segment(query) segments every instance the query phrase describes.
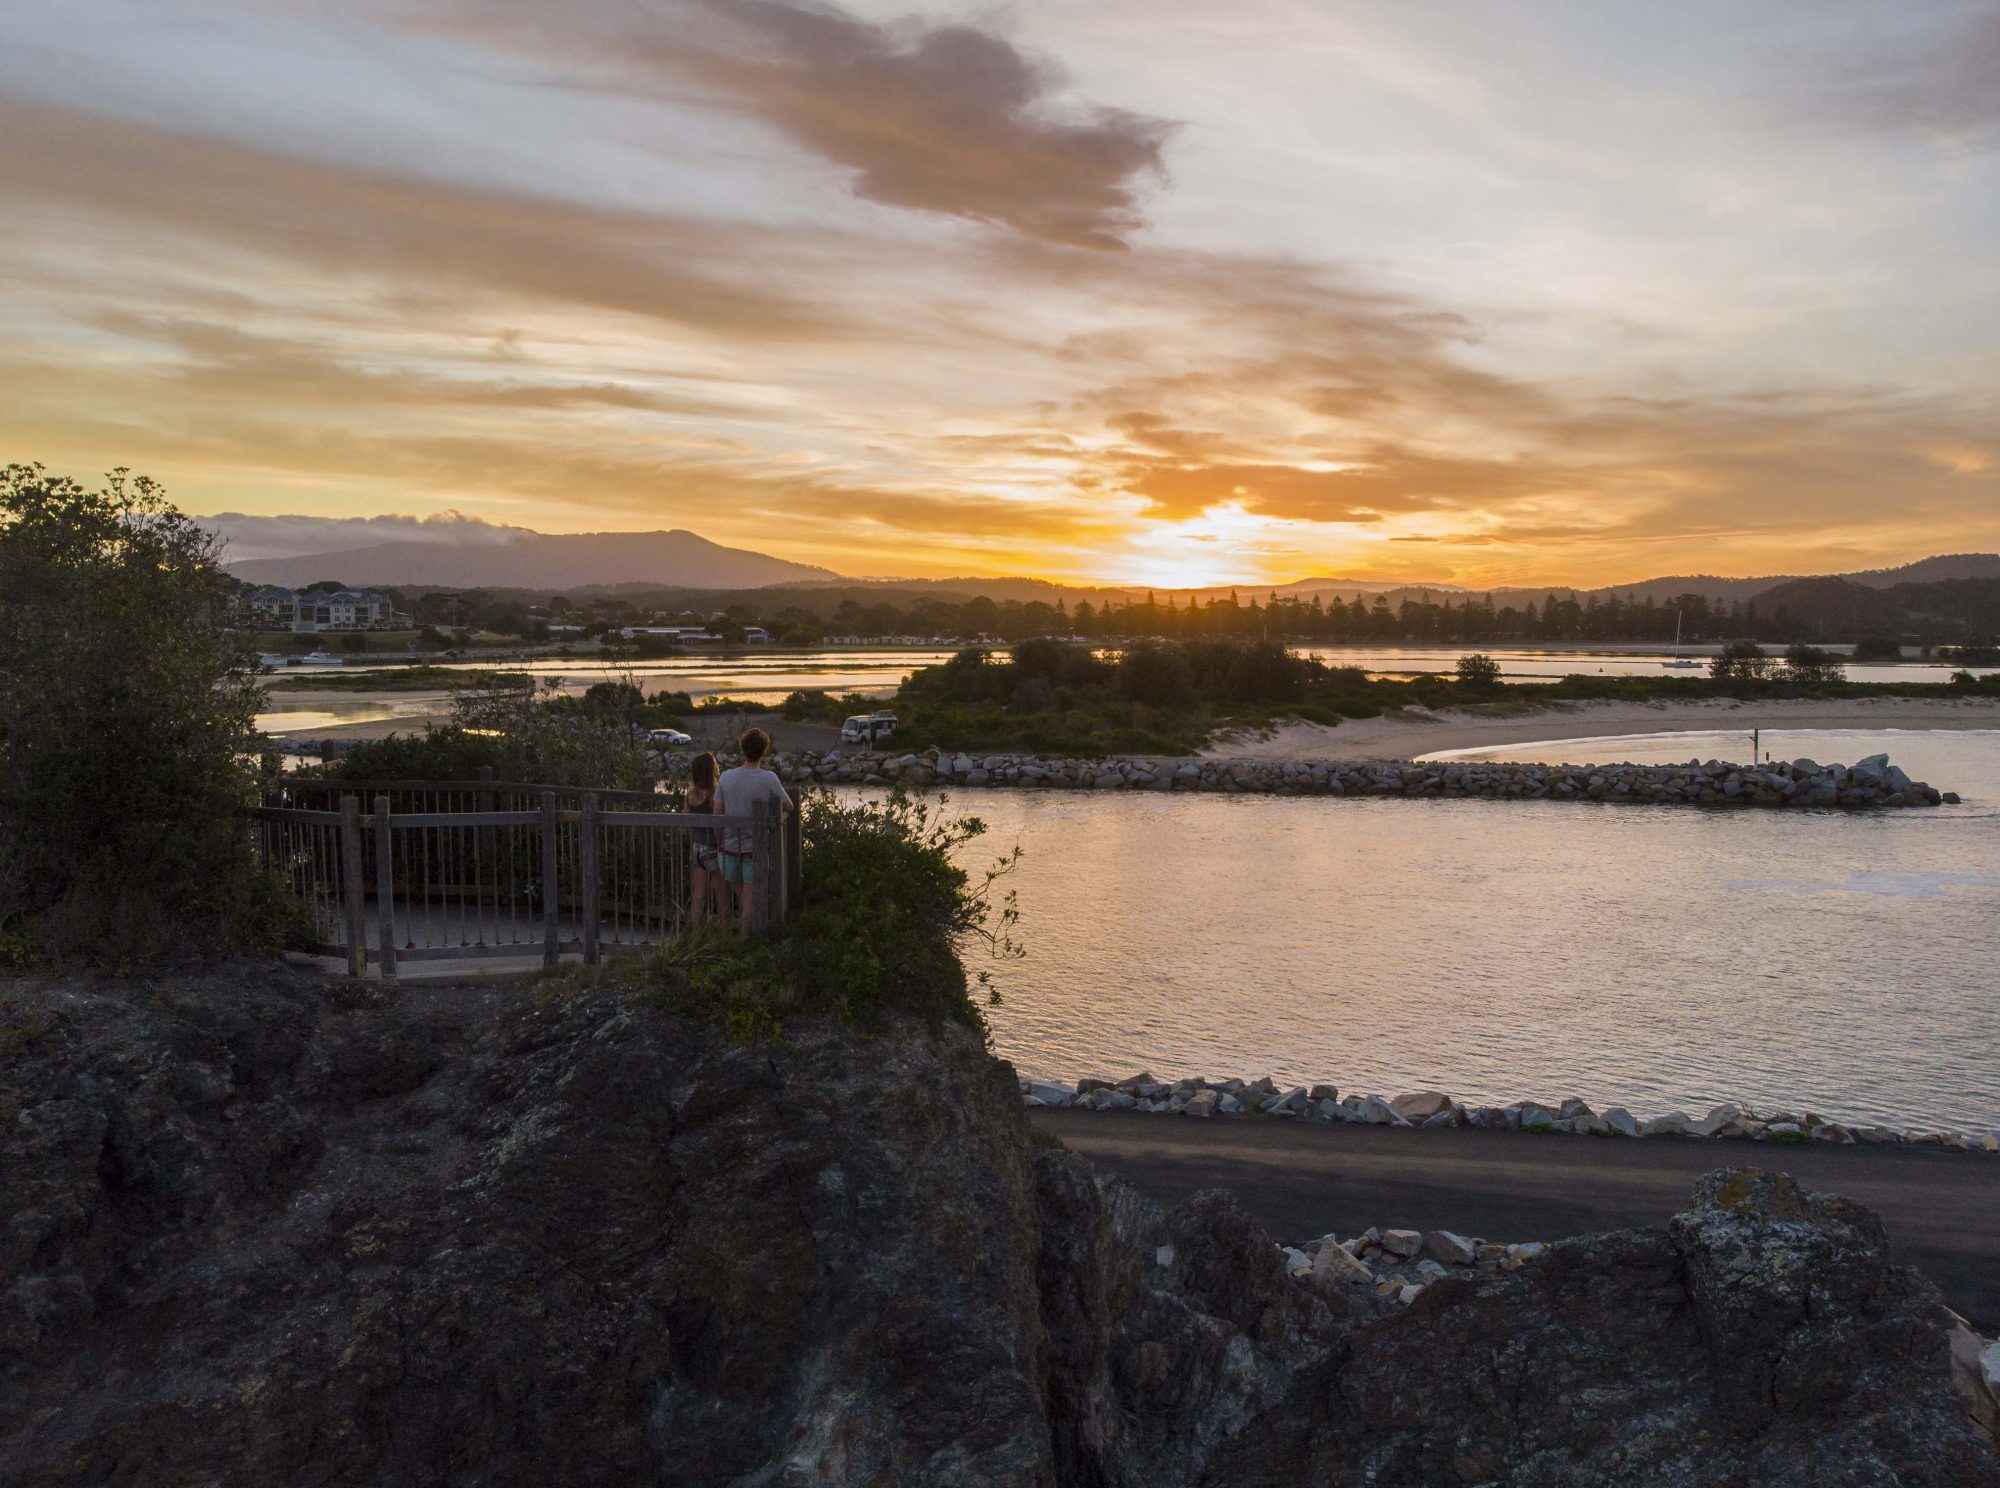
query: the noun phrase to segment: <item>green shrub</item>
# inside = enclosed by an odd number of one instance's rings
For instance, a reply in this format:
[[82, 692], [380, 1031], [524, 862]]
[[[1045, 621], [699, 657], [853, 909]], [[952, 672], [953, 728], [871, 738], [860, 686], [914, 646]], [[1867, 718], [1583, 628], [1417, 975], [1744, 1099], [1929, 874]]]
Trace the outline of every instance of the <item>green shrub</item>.
[[1484, 691], [1493, 689], [1501, 681], [1501, 668], [1494, 658], [1483, 653], [1473, 653], [1461, 657], [1457, 663], [1456, 676], [1459, 684], [1469, 689]]
[[669, 1011], [721, 1025], [742, 1039], [774, 1038], [792, 1015], [828, 1016], [863, 1028], [893, 1013], [986, 1028], [975, 989], [998, 1001], [987, 968], [968, 976], [963, 955], [975, 949], [1006, 960], [1022, 953], [1011, 934], [1018, 917], [1011, 895], [995, 900], [995, 887], [1019, 857], [1016, 848], [975, 878], [955, 858], [986, 829], [976, 818], [945, 818], [936, 808], [898, 793], [883, 803], [846, 805], [828, 792], [810, 792], [801, 799], [804, 893], [780, 936], [746, 942], [716, 927], [683, 934], [638, 961], [607, 969], [600, 976]]
[[226, 626], [231, 585], [219, 563], [216, 539], [174, 508], [156, 483], [118, 471], [96, 492], [30, 465], [0, 470], [0, 928], [11, 958], [78, 958], [131, 966], [163, 957], [276, 949], [293, 921], [289, 901], [259, 864], [239, 813], [253, 801], [250, 764], [254, 714], [262, 698], [250, 652]]

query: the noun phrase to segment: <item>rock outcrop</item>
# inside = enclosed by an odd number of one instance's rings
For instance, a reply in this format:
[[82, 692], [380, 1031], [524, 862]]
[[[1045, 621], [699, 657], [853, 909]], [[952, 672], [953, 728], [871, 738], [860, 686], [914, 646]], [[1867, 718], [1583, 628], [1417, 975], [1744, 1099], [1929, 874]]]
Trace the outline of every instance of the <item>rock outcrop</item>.
[[1455, 1267], [1406, 1305], [1366, 1284], [1366, 1266], [1297, 1265], [1220, 1191], [1164, 1211], [1068, 1152], [1031, 1142], [1013, 1075], [961, 1030], [799, 1028], [765, 1048], [601, 994], [565, 999], [524, 987], [406, 987], [379, 1005], [340, 1005], [322, 985], [255, 969], [176, 982], [0, 986], [0, 1483], [1140, 1485], [1415, 1484], [2000, 1484], [1992, 1444], [1954, 1384], [1953, 1321], [1922, 1277], [1892, 1264], [1866, 1211], [1742, 1169], [1711, 1178], [1672, 1227], [1554, 1243], [1529, 1266]]

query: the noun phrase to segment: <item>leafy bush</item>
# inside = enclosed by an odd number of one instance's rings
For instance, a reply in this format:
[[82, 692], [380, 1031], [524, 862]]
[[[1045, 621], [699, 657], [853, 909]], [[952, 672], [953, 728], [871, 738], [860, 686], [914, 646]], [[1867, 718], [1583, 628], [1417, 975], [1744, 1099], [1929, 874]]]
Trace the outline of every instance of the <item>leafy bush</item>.
[[863, 1027], [896, 1013], [957, 1022], [985, 1031], [984, 1015], [971, 993], [977, 988], [998, 1001], [988, 968], [969, 976], [962, 955], [975, 950], [1006, 960], [1022, 954], [1011, 934], [1019, 916], [1011, 894], [996, 900], [997, 884], [1019, 859], [1018, 847], [975, 877], [955, 861], [963, 849], [987, 830], [977, 818], [946, 818], [939, 808], [897, 793], [883, 803], [846, 805], [828, 792], [808, 792], [801, 801], [804, 893], [780, 936], [746, 942], [720, 930], [691, 931], [638, 961], [608, 968], [599, 975], [675, 1013], [721, 1024], [741, 1038], [773, 1038], [791, 1016], [828, 1016]]
[[1764, 650], [1753, 641], [1745, 639], [1737, 639], [1726, 642], [1709, 666], [1712, 679], [1723, 682], [1741, 682], [1762, 680], [1771, 674], [1771, 663]]
[[156, 482], [117, 471], [95, 492], [31, 465], [0, 470], [0, 930], [19, 953], [137, 964], [164, 955], [275, 949], [292, 925], [292, 901], [259, 865], [238, 812], [253, 802], [250, 759], [255, 711], [262, 698], [250, 653], [226, 627], [231, 583], [219, 564], [217, 541], [171, 505]]
[[471, 733], [457, 726], [428, 727], [422, 735], [392, 735], [380, 739], [359, 741], [347, 746], [327, 772], [344, 779], [373, 781], [414, 780], [442, 781], [475, 779], [482, 768], [490, 768], [503, 779], [507, 757], [506, 745], [498, 737]]
[[1494, 658], [1483, 653], [1473, 653], [1459, 658], [1456, 669], [1457, 680], [1461, 685], [1480, 690], [1490, 690], [1501, 681], [1501, 668]]

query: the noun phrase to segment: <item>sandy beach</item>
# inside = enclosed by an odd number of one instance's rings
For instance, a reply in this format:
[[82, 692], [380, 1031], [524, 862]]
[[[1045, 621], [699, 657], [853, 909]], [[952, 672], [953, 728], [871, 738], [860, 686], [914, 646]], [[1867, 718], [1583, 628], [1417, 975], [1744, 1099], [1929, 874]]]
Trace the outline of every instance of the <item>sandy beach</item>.
[[1297, 722], [1266, 733], [1225, 735], [1204, 752], [1204, 758], [1257, 759], [1405, 760], [1443, 751], [1506, 747], [1536, 741], [1710, 730], [1950, 730], [2000, 729], [2000, 704], [1990, 699], [1921, 699], [1882, 697], [1841, 700], [1705, 700], [1688, 702], [1556, 701], [1541, 703], [1513, 701], [1455, 709], [1407, 709], [1372, 719], [1346, 721], [1336, 727]]

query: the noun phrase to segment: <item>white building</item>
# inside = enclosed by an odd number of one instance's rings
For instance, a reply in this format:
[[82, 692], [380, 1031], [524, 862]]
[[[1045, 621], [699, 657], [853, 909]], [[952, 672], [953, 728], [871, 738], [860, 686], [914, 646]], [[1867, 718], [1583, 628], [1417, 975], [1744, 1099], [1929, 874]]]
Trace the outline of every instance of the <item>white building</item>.
[[405, 617], [397, 616], [387, 595], [371, 589], [341, 589], [333, 591], [296, 591], [278, 586], [263, 586], [251, 591], [244, 602], [254, 623], [265, 629], [287, 628], [300, 634], [329, 630], [357, 630], [390, 627]]

